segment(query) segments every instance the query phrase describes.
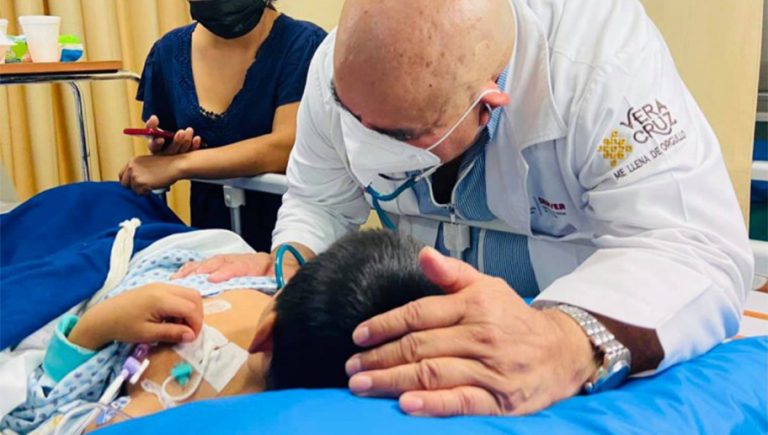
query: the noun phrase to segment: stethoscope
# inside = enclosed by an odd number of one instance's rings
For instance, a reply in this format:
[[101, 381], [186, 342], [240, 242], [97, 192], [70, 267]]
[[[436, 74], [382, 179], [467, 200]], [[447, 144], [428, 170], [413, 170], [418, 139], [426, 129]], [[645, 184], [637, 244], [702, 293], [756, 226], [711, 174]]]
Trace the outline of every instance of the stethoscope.
[[[389, 202], [394, 200], [407, 190], [412, 188], [420, 181], [427, 178], [436, 172], [443, 164], [438, 164], [417, 174], [412, 175], [405, 177], [398, 177], [382, 174], [377, 174], [382, 178], [389, 181], [405, 181], [392, 192], [388, 194], [382, 194], [374, 189], [371, 182], [364, 190], [370, 195], [372, 206], [384, 227], [389, 230], [397, 230], [397, 226], [388, 216], [381, 206], [381, 202]], [[436, 142], [424, 150], [431, 151], [447, 140], [450, 136], [471, 113], [475, 106], [488, 94], [500, 92], [498, 89], [490, 89], [482, 92], [468, 109], [450, 129]], [[486, 104], [485, 106], [489, 113], [493, 113], [493, 108]]]
[[283, 270], [283, 265], [285, 253], [290, 252], [298, 262], [300, 266], [304, 266], [305, 262], [305, 259], [295, 247], [289, 244], [283, 244], [276, 250], [274, 269], [275, 267], [275, 275], [277, 287], [277, 290], [281, 290], [285, 286], [285, 282]]
[[420, 174], [397, 180], [399, 179], [381, 174], [378, 176], [391, 181], [400, 181], [405, 180], [405, 182], [398, 187], [391, 193], [384, 195], [375, 190], [371, 183], [365, 190], [371, 197], [372, 206], [377, 214], [382, 224], [386, 229], [394, 231], [397, 230], [397, 226], [388, 216], [381, 206], [380, 202], [388, 202], [394, 200], [407, 190], [412, 188], [420, 181], [428, 177], [436, 171], [440, 166], [438, 165]]

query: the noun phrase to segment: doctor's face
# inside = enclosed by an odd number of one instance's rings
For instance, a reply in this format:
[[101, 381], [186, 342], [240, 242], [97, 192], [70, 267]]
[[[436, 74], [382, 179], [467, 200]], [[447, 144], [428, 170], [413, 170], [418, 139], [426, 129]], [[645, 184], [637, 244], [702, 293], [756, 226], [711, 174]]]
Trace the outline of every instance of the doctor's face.
[[333, 82], [331, 86], [334, 97], [339, 104], [359, 120], [363, 126], [397, 140], [422, 149], [427, 149], [442, 139], [455, 124], [456, 127], [439, 146], [430, 151], [436, 155], [445, 163], [453, 160], [462, 154], [474, 143], [482, 127], [486, 125], [490, 118], [490, 114], [486, 104], [495, 104], [495, 99], [486, 102], [487, 95], [471, 108], [469, 115], [461, 121], [461, 118], [468, 106], [474, 102], [478, 95], [473, 95], [472, 100], [464, 103], [459, 110], [447, 110], [438, 104], [417, 110], [408, 106], [410, 101], [395, 101], [391, 98], [376, 101], [362, 92], [356, 92], [355, 86], [346, 86]]

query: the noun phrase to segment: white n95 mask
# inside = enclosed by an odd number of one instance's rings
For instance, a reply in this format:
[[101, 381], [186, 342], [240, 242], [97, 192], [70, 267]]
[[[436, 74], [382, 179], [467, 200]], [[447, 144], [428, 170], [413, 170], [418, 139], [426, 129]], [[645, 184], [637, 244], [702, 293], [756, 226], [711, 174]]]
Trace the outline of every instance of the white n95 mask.
[[368, 187], [381, 174], [391, 174], [415, 171], [433, 172], [444, 163], [431, 151], [444, 142], [471, 113], [475, 106], [488, 94], [500, 92], [496, 89], [489, 89], [482, 92], [458, 120], [437, 142], [426, 148], [420, 148], [395, 139], [367, 128], [347, 110], [341, 108], [341, 127], [347, 155], [352, 173], [364, 187]]
[[367, 128], [350, 113], [342, 108], [341, 119], [341, 126], [347, 155], [352, 173], [364, 187], [368, 186], [382, 173], [388, 174], [427, 169], [441, 165], [441, 161], [439, 157], [431, 152], [394, 139], [388, 136]]

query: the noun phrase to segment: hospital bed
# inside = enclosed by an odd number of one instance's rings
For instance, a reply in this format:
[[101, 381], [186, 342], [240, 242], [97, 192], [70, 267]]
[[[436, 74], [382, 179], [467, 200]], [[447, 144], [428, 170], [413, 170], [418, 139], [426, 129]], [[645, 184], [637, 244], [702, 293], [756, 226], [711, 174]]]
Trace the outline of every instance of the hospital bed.
[[[621, 389], [593, 396], [578, 396], [535, 415], [525, 417], [430, 419], [408, 417], [400, 413], [394, 400], [356, 398], [344, 390], [293, 390], [265, 393], [194, 403], [101, 429], [106, 434], [165, 433], [209, 433], [352, 434], [469, 433], [478, 435], [504, 433], [768, 433], [768, 369], [768, 337], [751, 337], [724, 343], [705, 355], [654, 376], [632, 380]], [[56, 314], [50, 308], [71, 306], [84, 296], [82, 280], [88, 280], [91, 287], [99, 288], [107, 272], [104, 256], [108, 257], [114, 223], [137, 214], [145, 223], [137, 230], [136, 251], [167, 234], [188, 231], [158, 198], [137, 197], [115, 183], [86, 183], [66, 186], [40, 194], [10, 214], [0, 216], [0, 230], [6, 229], [9, 217], [17, 223], [18, 232], [3, 234], [0, 282], [3, 301], [0, 329], [4, 338], [25, 323], [29, 334], [42, 325], [30, 325], [29, 321], [45, 308], [52, 319]], [[218, 181], [230, 190], [231, 204], [235, 210], [242, 190], [256, 188], [278, 193], [285, 188], [284, 177], [269, 175], [246, 180]], [[82, 215], [82, 208], [67, 213], [62, 205], [84, 200], [100, 213]], [[6, 297], [17, 285], [24, 288], [24, 294], [12, 301]], [[15, 310], [13, 303], [27, 304], [12, 320], [8, 310]], [[90, 191], [77, 195], [80, 188], [101, 190], [95, 194]], [[87, 244], [76, 242], [90, 233]], [[50, 219], [52, 209], [58, 210], [57, 219]], [[24, 282], [25, 277], [35, 278], [35, 282]], [[37, 212], [30, 204], [42, 207]], [[75, 218], [79, 225], [70, 225]]]
[[[753, 240], [751, 241], [755, 257], [755, 273], [758, 279], [762, 278], [768, 281], [768, 242]], [[768, 161], [754, 161], [752, 168], [752, 179], [755, 181], [761, 181], [768, 182]]]
[[[191, 424], [201, 432], [240, 433], [369, 433], [471, 433], [476, 434], [507, 433], [674, 433], [768, 433], [768, 336], [737, 340], [721, 345], [706, 355], [653, 377], [633, 380], [619, 390], [591, 397], [580, 396], [561, 403], [542, 413], [522, 418], [487, 418], [423, 419], [407, 417], [398, 411], [396, 402], [389, 400], [359, 399], [341, 390], [301, 390], [267, 393], [192, 404], [145, 418], [104, 429], [103, 433], [125, 434], [147, 431], [178, 433], [184, 431], [180, 423]], [[286, 176], [267, 173], [259, 177], [222, 180], [198, 180], [223, 186], [225, 201], [231, 212], [233, 228], [240, 229], [239, 208], [245, 203], [244, 191], [253, 190], [281, 194], [287, 190]], [[758, 274], [768, 278], [768, 242], [753, 241]], [[748, 312], [768, 311], [768, 294], [748, 302]], [[768, 180], [768, 166], [757, 162], [754, 168], [754, 178]], [[768, 334], [768, 322], [756, 330], [758, 334]], [[746, 335], [755, 335], [755, 328], [750, 330]]]

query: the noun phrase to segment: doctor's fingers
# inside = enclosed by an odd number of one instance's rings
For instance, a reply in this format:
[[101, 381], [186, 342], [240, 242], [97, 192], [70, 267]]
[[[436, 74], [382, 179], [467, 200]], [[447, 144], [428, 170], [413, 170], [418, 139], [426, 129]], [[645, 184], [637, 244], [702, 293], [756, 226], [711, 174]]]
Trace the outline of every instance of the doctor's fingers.
[[203, 264], [213, 263], [218, 264], [223, 264], [223, 260], [218, 256], [209, 259], [197, 261], [191, 261], [185, 264], [174, 273], [171, 277], [171, 279], [180, 279], [189, 276], [198, 274], [202, 273], [198, 271]]
[[489, 276], [483, 274], [467, 263], [463, 261], [450, 257], [445, 256], [433, 248], [429, 247], [424, 247], [419, 255], [419, 261], [420, 267], [427, 278], [442, 289], [447, 293], [455, 293], [461, 291], [470, 286], [477, 283], [490, 278]]
[[360, 324], [353, 332], [353, 341], [359, 346], [370, 347], [396, 339], [412, 332], [447, 327], [459, 323], [464, 317], [466, 310], [465, 298], [458, 294], [450, 295], [432, 296], [419, 299], [374, 317]]
[[434, 329], [410, 333], [397, 340], [382, 345], [353, 356], [346, 362], [346, 371], [349, 376], [364, 371], [389, 368], [433, 358], [448, 357], [457, 357], [482, 360], [491, 356], [485, 343], [495, 339], [487, 326], [477, 324], [475, 325], [461, 325], [445, 328]]
[[216, 270], [212, 271], [208, 277], [208, 282], [217, 283], [227, 281], [242, 276], [262, 276], [269, 275], [273, 267], [271, 255], [261, 252], [254, 254], [244, 254], [231, 256], [226, 258], [227, 262], [221, 267]]
[[[209, 279], [212, 282], [222, 282], [235, 277], [253, 275], [251, 276], [264, 275], [261, 269], [266, 269], [271, 265], [271, 260], [259, 261], [260, 254], [248, 254], [247, 257], [243, 255], [218, 255], [205, 260], [187, 263], [179, 269], [177, 273], [172, 276], [172, 279], [182, 278], [191, 275], [210, 274]], [[267, 254], [262, 256], [270, 258]], [[251, 261], [250, 257], [254, 257]]]
[[351, 377], [348, 384], [351, 391], [356, 395], [368, 397], [396, 397], [408, 391], [424, 391], [439, 390], [467, 385], [479, 386], [485, 388], [489, 378], [494, 379], [493, 374], [486, 369], [481, 362], [462, 358], [435, 358], [382, 370], [359, 373]]
[[498, 399], [490, 392], [482, 388], [471, 386], [460, 386], [455, 388], [433, 391], [422, 391], [405, 393], [399, 399], [400, 408], [404, 413], [414, 416], [444, 417], [474, 415], [492, 416], [505, 415]]
[[539, 389], [527, 387], [521, 378], [515, 385], [507, 390], [500, 390], [497, 385], [461, 386], [453, 388], [433, 391], [413, 391], [405, 393], [400, 397], [399, 402], [402, 411], [410, 415], [419, 416], [446, 417], [468, 415], [512, 415], [519, 416], [528, 415], [542, 410], [552, 405], [555, 401], [552, 396]]

